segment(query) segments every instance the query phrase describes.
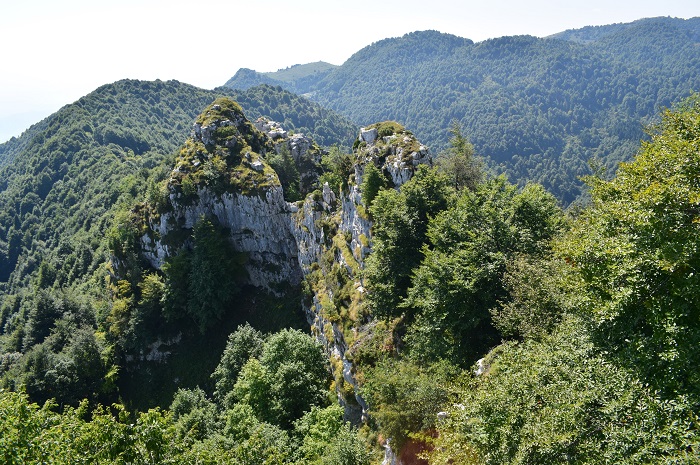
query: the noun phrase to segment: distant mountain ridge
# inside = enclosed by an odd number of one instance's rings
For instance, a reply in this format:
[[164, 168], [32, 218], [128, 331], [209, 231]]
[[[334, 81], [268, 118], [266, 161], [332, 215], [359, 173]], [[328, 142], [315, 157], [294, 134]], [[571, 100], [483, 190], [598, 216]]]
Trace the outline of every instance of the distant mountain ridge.
[[228, 81], [224, 85], [224, 87], [245, 90], [260, 84], [266, 84], [276, 86], [280, 86], [292, 92], [303, 94], [305, 89], [317, 84], [333, 70], [338, 66], [320, 61], [315, 63], [301, 64], [294, 65], [285, 69], [281, 69], [275, 72], [259, 72], [246, 68], [242, 68]]
[[[700, 59], [697, 52], [700, 41], [700, 19], [649, 18], [630, 23], [586, 28], [560, 33], [548, 38], [526, 36], [504, 37], [477, 43], [467, 39], [434, 31], [416, 32], [380, 41], [363, 48], [316, 83], [278, 81], [281, 87], [303, 94], [361, 124], [394, 119], [409, 128], [436, 153], [447, 147], [449, 137], [447, 130], [452, 120], [458, 120], [479, 153], [495, 171], [507, 173], [511, 180], [521, 183], [536, 181], [543, 184], [566, 204], [581, 195], [580, 176], [590, 174], [589, 159], [599, 159], [612, 173], [619, 162], [630, 159], [645, 136], [642, 127], [654, 119], [660, 108], [670, 106], [700, 87]], [[270, 77], [242, 70], [226, 85], [251, 85]]]
[[551, 35], [546, 38], [552, 38], [582, 43], [588, 43], [595, 42], [629, 29], [633, 29], [641, 25], [656, 24], [665, 25], [682, 30], [689, 31], [696, 35], [695, 40], [698, 41], [698, 25], [700, 18], [691, 18], [687, 20], [680, 20], [676, 18], [666, 17], [657, 17], [641, 19], [630, 23], [617, 23], [609, 25], [593, 26], [588, 26], [581, 28], [568, 30]]

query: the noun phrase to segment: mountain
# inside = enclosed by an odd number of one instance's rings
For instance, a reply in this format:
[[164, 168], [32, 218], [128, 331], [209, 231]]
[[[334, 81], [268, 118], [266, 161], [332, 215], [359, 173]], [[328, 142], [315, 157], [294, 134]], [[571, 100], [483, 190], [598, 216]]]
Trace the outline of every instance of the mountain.
[[[5, 182], [0, 197], [2, 207], [3, 283], [0, 299], [0, 386], [15, 388], [22, 385], [34, 401], [56, 398], [60, 404], [75, 404], [82, 398], [110, 403], [116, 392], [129, 407], [143, 409], [169, 403], [177, 387], [207, 386], [229, 334], [246, 321], [263, 331], [307, 327], [300, 303], [311, 296], [302, 294], [302, 282], [324, 256], [347, 256], [333, 268], [333, 286], [319, 287], [317, 301], [327, 301], [342, 275], [344, 289], [352, 286], [359, 272], [359, 256], [368, 252], [369, 223], [362, 209], [358, 186], [362, 172], [339, 147], [324, 151], [311, 136], [284, 130], [279, 121], [302, 123], [331, 139], [329, 128], [346, 129], [350, 124], [306, 100], [275, 87], [260, 86], [244, 91], [208, 91], [177, 82], [120, 81], [100, 88], [49, 117], [3, 147]], [[390, 128], [381, 132], [381, 164], [396, 187], [410, 177], [418, 164], [431, 162], [426, 152], [410, 133]], [[339, 335], [326, 341], [328, 349], [343, 354], [343, 338]], [[333, 327], [332, 317], [318, 310], [319, 325]], [[336, 133], [337, 142], [348, 136]], [[229, 99], [234, 93], [242, 104]], [[280, 121], [261, 117], [267, 113]]]
[[700, 63], [697, 52], [700, 34], [700, 19], [651, 18], [627, 24], [569, 31], [544, 39], [524, 36], [499, 38], [476, 43], [466, 39], [433, 31], [416, 32], [397, 38], [383, 40], [362, 49], [316, 84], [279, 83], [284, 87], [303, 94], [361, 124], [392, 118], [408, 127], [436, 153], [448, 146], [448, 129], [452, 120], [458, 120], [480, 156], [497, 172], [504, 172], [515, 182], [537, 181], [544, 185], [567, 205], [582, 193], [579, 177], [590, 173], [589, 160], [597, 159], [612, 173], [619, 162], [630, 159], [644, 135], [643, 126], [651, 122], [659, 110], [688, 95], [690, 91], [700, 89]]
[[[43, 376], [30, 368], [53, 364], [73, 334], [93, 334], [93, 328], [103, 325], [110, 316], [111, 299], [104, 285], [110, 254], [108, 237], [113, 225], [134, 203], [158, 195], [158, 184], [171, 172], [173, 157], [192, 132], [192, 124], [198, 114], [216, 98], [235, 94], [254, 121], [261, 116], [273, 117], [283, 122], [289, 134], [300, 141], [314, 134], [330, 144], [350, 145], [355, 129], [348, 121], [314, 103], [276, 87], [262, 86], [239, 92], [227, 89], [205, 90], [175, 81], [143, 81], [125, 80], [103, 86], [31, 127], [21, 136], [0, 145], [0, 331], [0, 352], [4, 361], [6, 354], [36, 354], [22, 359], [28, 364], [14, 380], [23, 379], [35, 373], [34, 381], [27, 381], [28, 392], [59, 396], [56, 392], [44, 388]], [[288, 315], [266, 318], [271, 330], [286, 326], [300, 326], [301, 316], [294, 304]], [[93, 389], [77, 378], [66, 375], [71, 382], [61, 388], [63, 397]], [[290, 304], [258, 299], [256, 304], [244, 299], [246, 312], [264, 316], [264, 311], [255, 312], [259, 304], [273, 310]], [[220, 325], [218, 339], [211, 335], [210, 342], [220, 352], [228, 334], [240, 323], [231, 319], [230, 326]], [[125, 374], [121, 378], [124, 392], [148, 382]], [[147, 403], [162, 394], [152, 393], [131, 401]], [[197, 341], [187, 353], [193, 356], [205, 348]], [[64, 332], [55, 332], [59, 320]], [[214, 369], [210, 365], [200, 364], [203, 370]], [[44, 365], [30, 365], [40, 359]], [[82, 333], [79, 328], [91, 328]]]
[[358, 130], [357, 126], [337, 113], [329, 110], [308, 99], [285, 90], [278, 86], [262, 85], [249, 88], [245, 91], [220, 88], [218, 90], [229, 95], [242, 105], [247, 116], [253, 121], [260, 117], [269, 118], [281, 124], [286, 130], [309, 135], [322, 146], [341, 145], [348, 147], [354, 142]]
[[296, 93], [303, 94], [305, 90], [315, 85], [338, 66], [320, 61], [315, 63], [303, 64], [299, 64], [273, 72], [268, 72], [260, 73], [250, 69], [244, 68], [240, 69], [231, 79], [224, 84], [224, 87], [246, 90], [259, 84], [278, 85], [286, 89]]
[[8, 291], [28, 284], [27, 278], [44, 261], [55, 266], [60, 283], [93, 270], [105, 258], [104, 251], [91, 242], [105, 232], [113, 206], [140, 193], [140, 184], [163, 167], [189, 134], [193, 119], [205, 105], [221, 95], [235, 95], [253, 120], [264, 115], [283, 123], [287, 130], [305, 132], [326, 144], [352, 144], [355, 130], [351, 123], [307, 100], [278, 88], [267, 87], [238, 92], [223, 89], [208, 91], [174, 81], [141, 82], [126, 80], [103, 86], [29, 129], [19, 138], [14, 138], [0, 146], [0, 206], [0, 282], [8, 282]]

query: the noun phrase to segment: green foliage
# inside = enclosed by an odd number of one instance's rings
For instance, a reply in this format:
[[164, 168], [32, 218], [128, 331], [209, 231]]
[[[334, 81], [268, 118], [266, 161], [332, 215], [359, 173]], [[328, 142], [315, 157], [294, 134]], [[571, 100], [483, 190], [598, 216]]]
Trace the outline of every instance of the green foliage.
[[298, 461], [305, 463], [326, 463], [320, 460], [325, 454], [329, 446], [338, 435], [345, 425], [342, 421], [343, 411], [342, 407], [336, 404], [325, 408], [314, 406], [300, 418], [294, 422], [294, 434], [300, 439], [301, 445], [297, 451]]
[[222, 318], [233, 299], [239, 293], [239, 283], [245, 275], [241, 256], [235, 252], [229, 242], [225, 232], [206, 218], [201, 218], [193, 228], [192, 237], [193, 246], [191, 251], [184, 251], [169, 260], [163, 270], [165, 275], [164, 298], [166, 315], [171, 319], [181, 318], [185, 314], [193, 320], [202, 333]]
[[202, 440], [213, 433], [217, 428], [216, 420], [217, 418], [215, 404], [209, 400], [204, 392], [199, 388], [190, 390], [186, 389], [178, 389], [171, 404], [170, 409], [175, 425], [176, 433], [179, 439], [186, 444], [192, 444], [193, 441]]
[[290, 427], [293, 421], [299, 418], [313, 405], [319, 405], [324, 402], [328, 386], [329, 376], [324, 355], [319, 344], [306, 334], [295, 330], [282, 330], [265, 341], [260, 359], [252, 358], [243, 366], [234, 387], [233, 391], [236, 399], [251, 406], [260, 420], [279, 425], [286, 428]]
[[457, 404], [449, 410], [449, 417], [440, 427], [440, 434], [434, 446], [431, 463], [439, 464], [456, 463], [510, 464], [611, 463], [629, 464], [664, 463], [698, 463], [700, 459], [695, 448], [698, 443], [697, 418], [692, 407], [681, 399], [677, 402], [662, 401], [630, 372], [610, 363], [588, 338], [581, 321], [568, 320], [557, 331], [540, 342], [530, 341], [524, 344], [507, 344], [499, 348], [485, 374], [464, 384]]
[[468, 188], [473, 190], [481, 181], [483, 176], [481, 164], [475, 157], [474, 148], [467, 138], [463, 135], [460, 123], [456, 120], [453, 120], [450, 126], [450, 132], [453, 136], [450, 140], [450, 148], [438, 155], [437, 161], [437, 165], [440, 170], [445, 172], [452, 182], [453, 187], [456, 189]]
[[370, 413], [378, 424], [380, 430], [387, 438], [391, 438], [392, 447], [399, 450], [412, 434], [435, 428], [438, 413], [447, 402], [450, 396], [450, 379], [455, 375], [455, 369], [444, 363], [437, 364], [424, 368], [412, 361], [385, 359], [366, 372], [362, 392], [370, 407]]
[[373, 124], [367, 127], [367, 129], [377, 129], [378, 137], [382, 138], [405, 132], [404, 126], [399, 123], [395, 121], [384, 121], [377, 123]]
[[[78, 409], [67, 409], [61, 414], [53, 412], [53, 404], [46, 403], [43, 407], [30, 403], [26, 394], [0, 391], [0, 435], [2, 442], [0, 449], [0, 461], [9, 464], [71, 463], [116, 464], [148, 464], [181, 463], [183, 451], [175, 441], [174, 431], [170, 418], [159, 411], [155, 410], [137, 415], [136, 421], [131, 422], [120, 406], [115, 406], [114, 412], [101, 408], [88, 412], [87, 403], [83, 403]], [[84, 418], [89, 413], [90, 421]]]
[[635, 160], [620, 167], [617, 176], [609, 182], [591, 177], [591, 205], [576, 223], [571, 232], [561, 243], [560, 252], [581, 278], [581, 304], [593, 317], [602, 344], [611, 347], [618, 355], [621, 362], [633, 366], [667, 397], [682, 393], [691, 394], [696, 402], [700, 400], [697, 345], [700, 341], [698, 289], [700, 285], [697, 269], [700, 265], [698, 218], [700, 199], [700, 189], [697, 181], [700, 175], [700, 98], [696, 94], [673, 111], [664, 112], [662, 121], [652, 133], [652, 141], [644, 144]]
[[568, 267], [564, 262], [546, 258], [540, 258], [524, 255], [517, 255], [508, 261], [502, 280], [507, 296], [490, 310], [493, 324], [503, 338], [510, 339], [540, 338], [552, 331], [559, 322], [567, 307], [562, 291], [569, 273]]
[[225, 349], [219, 364], [213, 373], [211, 378], [215, 380], [215, 396], [222, 404], [229, 405], [232, 401], [232, 394], [234, 386], [243, 367], [250, 358], [259, 358], [262, 353], [263, 341], [263, 335], [247, 323], [238, 327], [235, 332], [229, 335]]
[[338, 194], [342, 191], [347, 189], [349, 176], [353, 170], [353, 160], [351, 154], [345, 152], [343, 148], [335, 144], [329, 149], [328, 153], [323, 155], [321, 161], [321, 165], [325, 172], [319, 177], [319, 183], [322, 187], [326, 181], [331, 189]]
[[364, 172], [361, 186], [362, 200], [366, 208], [370, 208], [375, 198], [381, 189], [387, 184], [381, 172], [376, 166], [373, 161], [370, 161], [364, 165]]
[[326, 465], [369, 465], [372, 461], [372, 455], [366, 442], [347, 424], [338, 430], [336, 435], [327, 446], [327, 451], [322, 457], [319, 463]]
[[188, 311], [202, 331], [222, 317], [231, 299], [235, 297], [239, 290], [238, 282], [245, 273], [225, 234], [208, 219], [200, 219], [193, 229], [193, 246], [188, 283], [189, 297], [187, 307]]
[[697, 309], [694, 286], [696, 264], [698, 149], [700, 138], [700, 99], [696, 95], [673, 110], [665, 112], [649, 143], [644, 143], [635, 161], [622, 165], [612, 181], [590, 178], [591, 202], [571, 223], [571, 229], [555, 242], [556, 259], [545, 255], [516, 256], [508, 265], [504, 281], [510, 298], [492, 311], [495, 324], [503, 331], [525, 339], [522, 343], [504, 343], [480, 362], [478, 377], [464, 377], [458, 402], [450, 410], [434, 442], [431, 463], [518, 463], [700, 463], [698, 426]]
[[[123, 464], [229, 463], [256, 464], [334, 464], [367, 465], [371, 462], [369, 446], [350, 425], [342, 421], [343, 409], [337, 405], [320, 408], [317, 403], [307, 406], [303, 414], [288, 420], [284, 429], [277, 425], [261, 421], [255, 407], [245, 402], [235, 404], [229, 409], [219, 411], [222, 405], [213, 403], [200, 388], [180, 389], [176, 392], [169, 411], [149, 410], [144, 413], [128, 413], [121, 405], [115, 404], [109, 409], [98, 406], [89, 410], [87, 401], [81, 402], [78, 408], [67, 407], [58, 413], [54, 403], [48, 402], [42, 407], [30, 402], [27, 393], [0, 390], [0, 462], [10, 464], [68, 463]], [[265, 365], [252, 357], [240, 377], [249, 380], [255, 364], [262, 370], [276, 367], [279, 374], [297, 358], [307, 363], [320, 363], [314, 366], [294, 366], [308, 372], [323, 372], [324, 388], [327, 375], [320, 349], [309, 336], [293, 331], [285, 331], [270, 336], [261, 357]], [[273, 408], [278, 405], [283, 387], [274, 387], [266, 379], [259, 399], [268, 397]], [[237, 339], [250, 330], [248, 326], [239, 328]], [[313, 391], [320, 388], [311, 381], [308, 385]], [[284, 383], [291, 379], [283, 377], [277, 381]], [[298, 390], [288, 395], [299, 395], [303, 390]]]
[[276, 152], [272, 153], [267, 157], [267, 161], [277, 174], [284, 191], [284, 199], [291, 202], [301, 199], [300, 173], [290, 152], [289, 147], [286, 143], [281, 143], [276, 146]]
[[374, 247], [373, 252], [366, 260], [365, 275], [369, 292], [367, 298], [375, 316], [397, 316], [401, 311], [399, 304], [406, 295], [414, 268], [419, 264], [422, 257], [419, 251], [426, 240], [426, 232], [430, 218], [449, 206], [451, 199], [451, 192], [447, 178], [436, 171], [421, 166], [410, 181], [401, 186], [400, 191], [389, 189], [381, 191], [374, 200], [370, 211], [374, 220], [373, 231]]
[[423, 247], [423, 262], [415, 269], [405, 306], [415, 308], [416, 317], [406, 336], [414, 356], [427, 360], [447, 358], [458, 364], [468, 364], [476, 360], [485, 348], [494, 343], [495, 335], [491, 325], [489, 309], [507, 298], [503, 278], [509, 259], [521, 253], [540, 254], [547, 250], [548, 243], [561, 223], [562, 213], [557, 209], [555, 199], [538, 186], [531, 185], [520, 191], [501, 177], [490, 180], [478, 186], [475, 191], [464, 190], [455, 206], [436, 215], [430, 223], [426, 233], [427, 245]]

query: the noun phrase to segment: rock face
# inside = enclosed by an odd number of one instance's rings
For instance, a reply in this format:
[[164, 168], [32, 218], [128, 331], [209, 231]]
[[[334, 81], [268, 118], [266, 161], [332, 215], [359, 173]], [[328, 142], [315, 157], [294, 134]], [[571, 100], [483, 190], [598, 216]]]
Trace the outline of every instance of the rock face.
[[167, 258], [177, 254], [181, 248], [191, 247], [191, 234], [196, 223], [202, 218], [216, 219], [219, 225], [229, 231], [229, 239], [235, 251], [247, 254], [246, 268], [250, 283], [276, 294], [286, 285], [296, 286], [301, 282], [302, 274], [297, 259], [298, 249], [290, 228], [291, 205], [284, 200], [282, 188], [276, 175], [265, 161], [265, 155], [273, 150], [273, 144], [247, 120], [237, 104], [227, 99], [219, 99], [198, 117], [193, 127], [192, 136], [182, 149], [170, 178], [165, 206], [159, 214], [147, 217], [147, 232], [140, 238], [142, 255], [156, 268], [161, 268]]
[[[290, 218], [293, 207], [284, 201], [281, 186], [271, 186], [265, 191], [264, 196], [254, 196], [228, 192], [216, 194], [206, 187], [197, 190], [196, 202], [184, 205], [180, 204], [177, 194], [171, 194], [170, 199], [173, 210], [161, 215], [157, 221], [149, 224], [151, 231], [156, 237], [165, 237], [175, 229], [192, 230], [201, 217], [216, 218], [219, 224], [230, 231], [229, 239], [237, 252], [242, 252], [248, 255], [246, 266], [250, 283], [256, 285], [274, 293], [283, 284], [297, 285], [301, 282], [302, 274], [298, 259], [298, 247], [290, 229]], [[162, 267], [165, 258], [177, 252], [159, 242], [150, 239], [153, 234], [147, 234], [141, 239], [143, 255], [148, 259], [152, 266], [158, 268]]]
[[[285, 201], [279, 179], [266, 162], [265, 154], [286, 144], [298, 168], [316, 173], [310, 179], [317, 185], [319, 163], [322, 153], [310, 139], [300, 134], [289, 137], [279, 124], [268, 120], [257, 120], [254, 126], [244, 118], [235, 103], [221, 100], [209, 107], [195, 123], [191, 139], [182, 150], [170, 179], [165, 208], [146, 219], [147, 232], [140, 238], [141, 254], [154, 268], [161, 268], [168, 258], [191, 245], [191, 232], [201, 217], [216, 219], [228, 232], [230, 242], [236, 251], [245, 253], [248, 258], [246, 265], [250, 284], [280, 296], [287, 285], [296, 286], [306, 279], [313, 293], [306, 308], [307, 318], [313, 332], [324, 346], [333, 366], [339, 401], [345, 406], [347, 419], [358, 422], [366, 417], [367, 405], [358, 393], [353, 366], [346, 356], [349, 345], [348, 339], [358, 332], [358, 327], [366, 324], [360, 312], [364, 289], [361, 276], [365, 258], [370, 251], [372, 225], [362, 201], [361, 188], [364, 168], [369, 162], [379, 166], [393, 187], [399, 187], [410, 179], [418, 165], [431, 163], [427, 150], [408, 132], [394, 124], [363, 129], [358, 138], [363, 144], [357, 148], [354, 175], [339, 197], [327, 183], [307, 196], [304, 201], [293, 203]], [[339, 306], [347, 306], [346, 313], [355, 315], [351, 326], [338, 317]], [[341, 301], [334, 301], [340, 292], [347, 296]], [[387, 126], [394, 131], [387, 135]]]
[[254, 124], [256, 128], [260, 131], [264, 133], [273, 140], [282, 139], [286, 138], [288, 132], [284, 130], [280, 124], [274, 121], [261, 117], [256, 120]]

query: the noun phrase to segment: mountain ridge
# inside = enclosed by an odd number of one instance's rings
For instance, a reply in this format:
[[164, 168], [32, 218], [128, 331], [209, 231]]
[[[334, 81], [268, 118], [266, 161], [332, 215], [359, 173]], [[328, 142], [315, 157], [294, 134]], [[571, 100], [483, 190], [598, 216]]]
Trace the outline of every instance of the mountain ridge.
[[[599, 40], [578, 41], [573, 31], [557, 37], [509, 36], [477, 42], [436, 31], [421, 31], [379, 41], [361, 49], [315, 85], [297, 86], [297, 91], [361, 124], [391, 118], [412, 129], [424, 143], [437, 153], [447, 147], [449, 125], [456, 119], [479, 153], [494, 171], [506, 173], [513, 182], [523, 184], [529, 180], [542, 183], [566, 205], [582, 193], [579, 177], [590, 174], [589, 161], [597, 158], [612, 174], [620, 161], [629, 160], [645, 135], [642, 128], [655, 118], [660, 108], [667, 107], [700, 87], [700, 62], [697, 57], [697, 45], [700, 34], [700, 19], [649, 18], [630, 23], [581, 32], [586, 37], [599, 34]], [[295, 83], [279, 83], [290, 88]]]

